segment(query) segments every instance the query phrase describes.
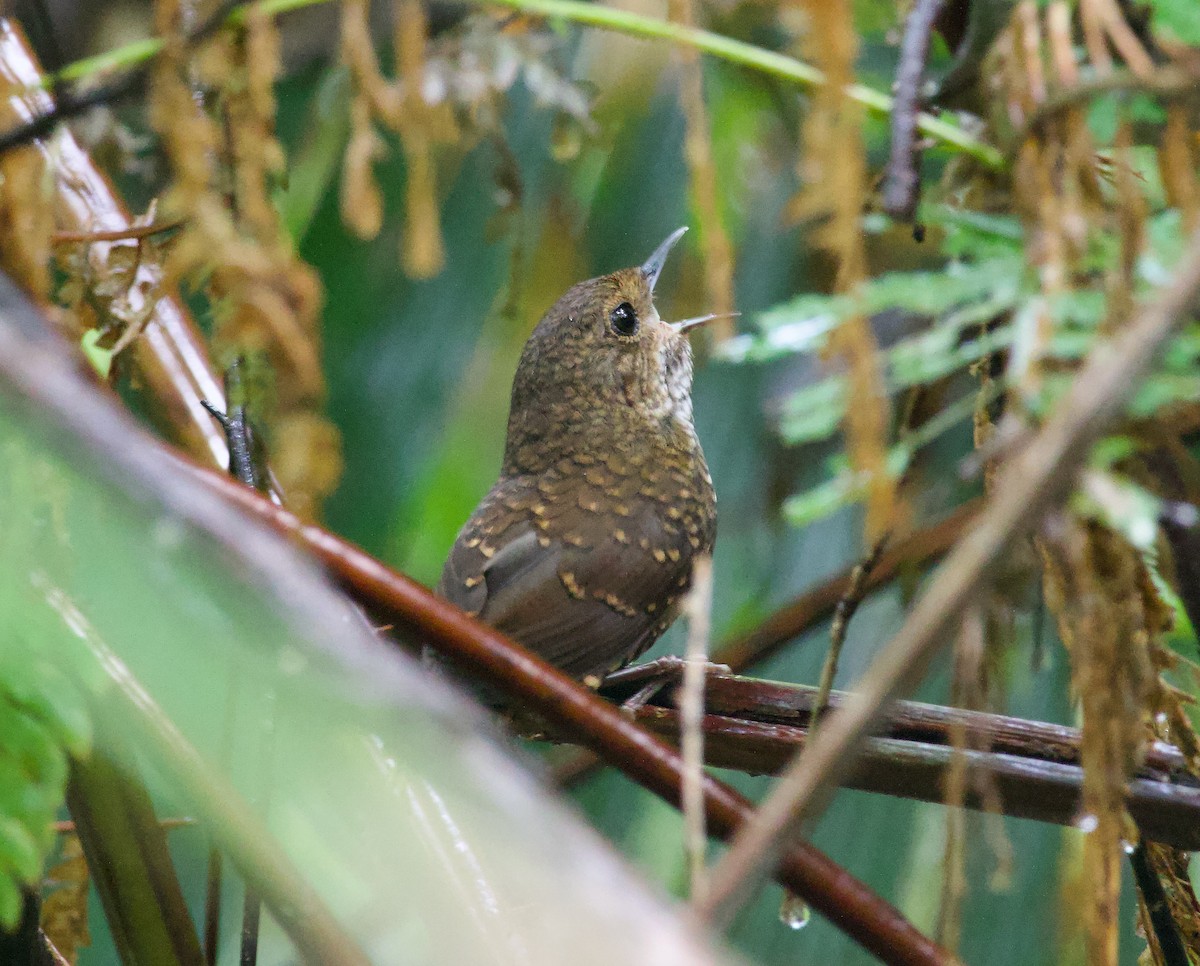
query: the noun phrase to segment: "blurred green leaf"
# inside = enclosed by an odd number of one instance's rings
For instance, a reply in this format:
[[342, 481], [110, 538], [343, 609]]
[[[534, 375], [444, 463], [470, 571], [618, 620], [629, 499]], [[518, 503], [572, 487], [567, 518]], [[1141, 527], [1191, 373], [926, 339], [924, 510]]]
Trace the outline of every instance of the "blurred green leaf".
[[1152, 26], [1155, 32], [1178, 43], [1190, 45], [1200, 45], [1200, 6], [1188, 0], [1148, 0], [1148, 5], [1152, 11]]
[[348, 70], [343, 67], [335, 67], [324, 74], [313, 95], [303, 132], [289, 159], [287, 184], [277, 195], [276, 200], [285, 230], [297, 246], [303, 240], [322, 201], [329, 190], [339, 166], [349, 135], [350, 80]]

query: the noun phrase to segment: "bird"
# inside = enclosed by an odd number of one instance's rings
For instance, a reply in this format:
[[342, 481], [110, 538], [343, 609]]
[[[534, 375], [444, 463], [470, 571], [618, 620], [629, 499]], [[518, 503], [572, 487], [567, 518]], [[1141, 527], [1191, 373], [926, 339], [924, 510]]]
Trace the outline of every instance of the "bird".
[[523, 348], [513, 383], [501, 474], [460, 531], [446, 561], [436, 592], [505, 634], [562, 671], [593, 686], [644, 653], [676, 619], [691, 583], [693, 561], [712, 552], [716, 534], [716, 495], [693, 420], [693, 362], [687, 333], [718, 316], [708, 315], [672, 323], [661, 320], [653, 301], [654, 288], [670, 252], [687, 229], [682, 227], [666, 238], [643, 264], [575, 284], [543, 315]]

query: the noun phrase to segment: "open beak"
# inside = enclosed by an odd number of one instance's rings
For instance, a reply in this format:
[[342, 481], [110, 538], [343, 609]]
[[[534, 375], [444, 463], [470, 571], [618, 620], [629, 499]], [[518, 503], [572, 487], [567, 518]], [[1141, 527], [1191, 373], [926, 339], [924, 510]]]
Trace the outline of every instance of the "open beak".
[[734, 312], [732, 313], [713, 313], [687, 319], [669, 324], [676, 334], [684, 335], [718, 318], [737, 318], [741, 313]]
[[686, 225], [671, 233], [658, 247], [642, 266], [642, 270], [646, 278], [649, 289], [653, 292], [655, 285], [665, 263], [673, 247], [688, 229]]

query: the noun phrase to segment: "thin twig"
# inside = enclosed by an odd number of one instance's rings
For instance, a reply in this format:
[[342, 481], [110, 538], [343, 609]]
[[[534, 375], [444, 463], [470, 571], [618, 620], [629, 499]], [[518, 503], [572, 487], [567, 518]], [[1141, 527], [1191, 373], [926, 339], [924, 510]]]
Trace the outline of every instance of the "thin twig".
[[1115, 93], [1141, 93], [1170, 99], [1181, 98], [1195, 98], [1200, 95], [1200, 79], [1195, 74], [1172, 67], [1165, 67], [1146, 77], [1140, 77], [1129, 71], [1119, 70], [1093, 77], [1050, 94], [1030, 115], [1023, 128], [1012, 141], [1014, 153], [1029, 136], [1036, 135], [1051, 121], [1064, 112], [1085, 104], [1098, 96]]
[[45, 948], [46, 952], [54, 966], [72, 966], [71, 962], [61, 953], [47, 934], [39, 928], [39, 936]]
[[704, 690], [707, 668], [707, 655], [711, 630], [711, 614], [713, 579], [711, 556], [703, 555], [693, 563], [691, 588], [685, 607], [688, 624], [688, 632], [680, 704], [681, 751], [683, 762], [682, 806], [685, 830], [685, 851], [689, 866], [692, 902], [702, 902], [706, 890], [706, 836], [703, 787], [704, 765], [704, 737], [702, 727], [704, 712]]
[[[177, 818], [167, 818], [159, 819], [158, 824], [165, 831], [197, 826], [195, 818], [183, 817]], [[55, 833], [59, 835], [68, 834], [74, 834], [76, 830], [75, 822], [71, 820], [54, 821], [52, 826]]]
[[216, 966], [220, 936], [221, 894], [223, 875], [223, 856], [215, 844], [211, 842], [206, 862], [205, 879], [206, 884], [203, 923], [202, 946], [206, 966]]
[[832, 689], [849, 623], [865, 596], [868, 585], [868, 580], [889, 540], [890, 534], [885, 533], [875, 544], [867, 555], [851, 570], [849, 583], [836, 607], [830, 631], [830, 643], [819, 681], [817, 702], [812, 726], [815, 731]]
[[[275, 742], [276, 695], [272, 689], [260, 703], [258, 709], [261, 714], [261, 733], [257, 735], [257, 750], [259, 759], [256, 764], [255, 782], [259, 785], [251, 802], [258, 813], [267, 819], [270, 809]], [[244, 889], [240, 957], [239, 966], [257, 966], [257, 961], [262, 904], [263, 898], [260, 890], [253, 882], [247, 881]]]
[[107, 242], [126, 240], [142, 239], [158, 234], [176, 230], [184, 225], [180, 220], [162, 223], [146, 225], [132, 225], [126, 228], [110, 230], [90, 231], [57, 231], [51, 234], [51, 243], [57, 245], [65, 244]]
[[919, 196], [919, 151], [916, 139], [918, 107], [921, 99], [921, 88], [925, 75], [932, 29], [943, 4], [943, 0], [916, 0], [906, 18], [894, 88], [895, 100], [891, 118], [891, 150], [886, 170], [882, 204], [884, 211], [896, 218], [911, 221], [916, 212]]
[[713, 922], [726, 923], [775, 865], [782, 849], [795, 840], [804, 822], [822, 809], [854, 761], [854, 751], [895, 698], [919, 682], [934, 654], [946, 642], [957, 619], [1016, 542], [1069, 491], [1094, 442], [1121, 414], [1125, 404], [1173, 332], [1188, 318], [1200, 298], [1200, 233], [1193, 236], [1170, 284], [1112, 339], [1096, 345], [1051, 417], [1005, 470], [978, 522], [943, 563], [897, 635], [876, 657], [847, 706], [833, 715], [811, 744], [798, 754], [749, 825], [742, 830], [715, 869], [705, 912]]

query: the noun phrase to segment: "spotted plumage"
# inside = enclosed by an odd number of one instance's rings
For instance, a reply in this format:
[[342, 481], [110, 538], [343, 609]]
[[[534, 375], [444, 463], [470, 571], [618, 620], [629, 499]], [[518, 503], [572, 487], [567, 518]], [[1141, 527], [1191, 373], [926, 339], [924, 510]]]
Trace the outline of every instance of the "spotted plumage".
[[653, 286], [666, 254], [681, 232], [668, 239], [645, 265], [593, 279], [572, 287], [542, 318], [526, 345], [514, 381], [504, 462], [500, 477], [463, 528], [447, 560], [438, 589], [446, 598], [501, 630], [575, 677], [600, 676], [629, 662], [651, 645], [676, 618], [696, 554], [711, 552], [715, 534], [715, 494], [691, 417], [692, 362], [685, 332], [691, 323], [664, 324], [652, 303]]

